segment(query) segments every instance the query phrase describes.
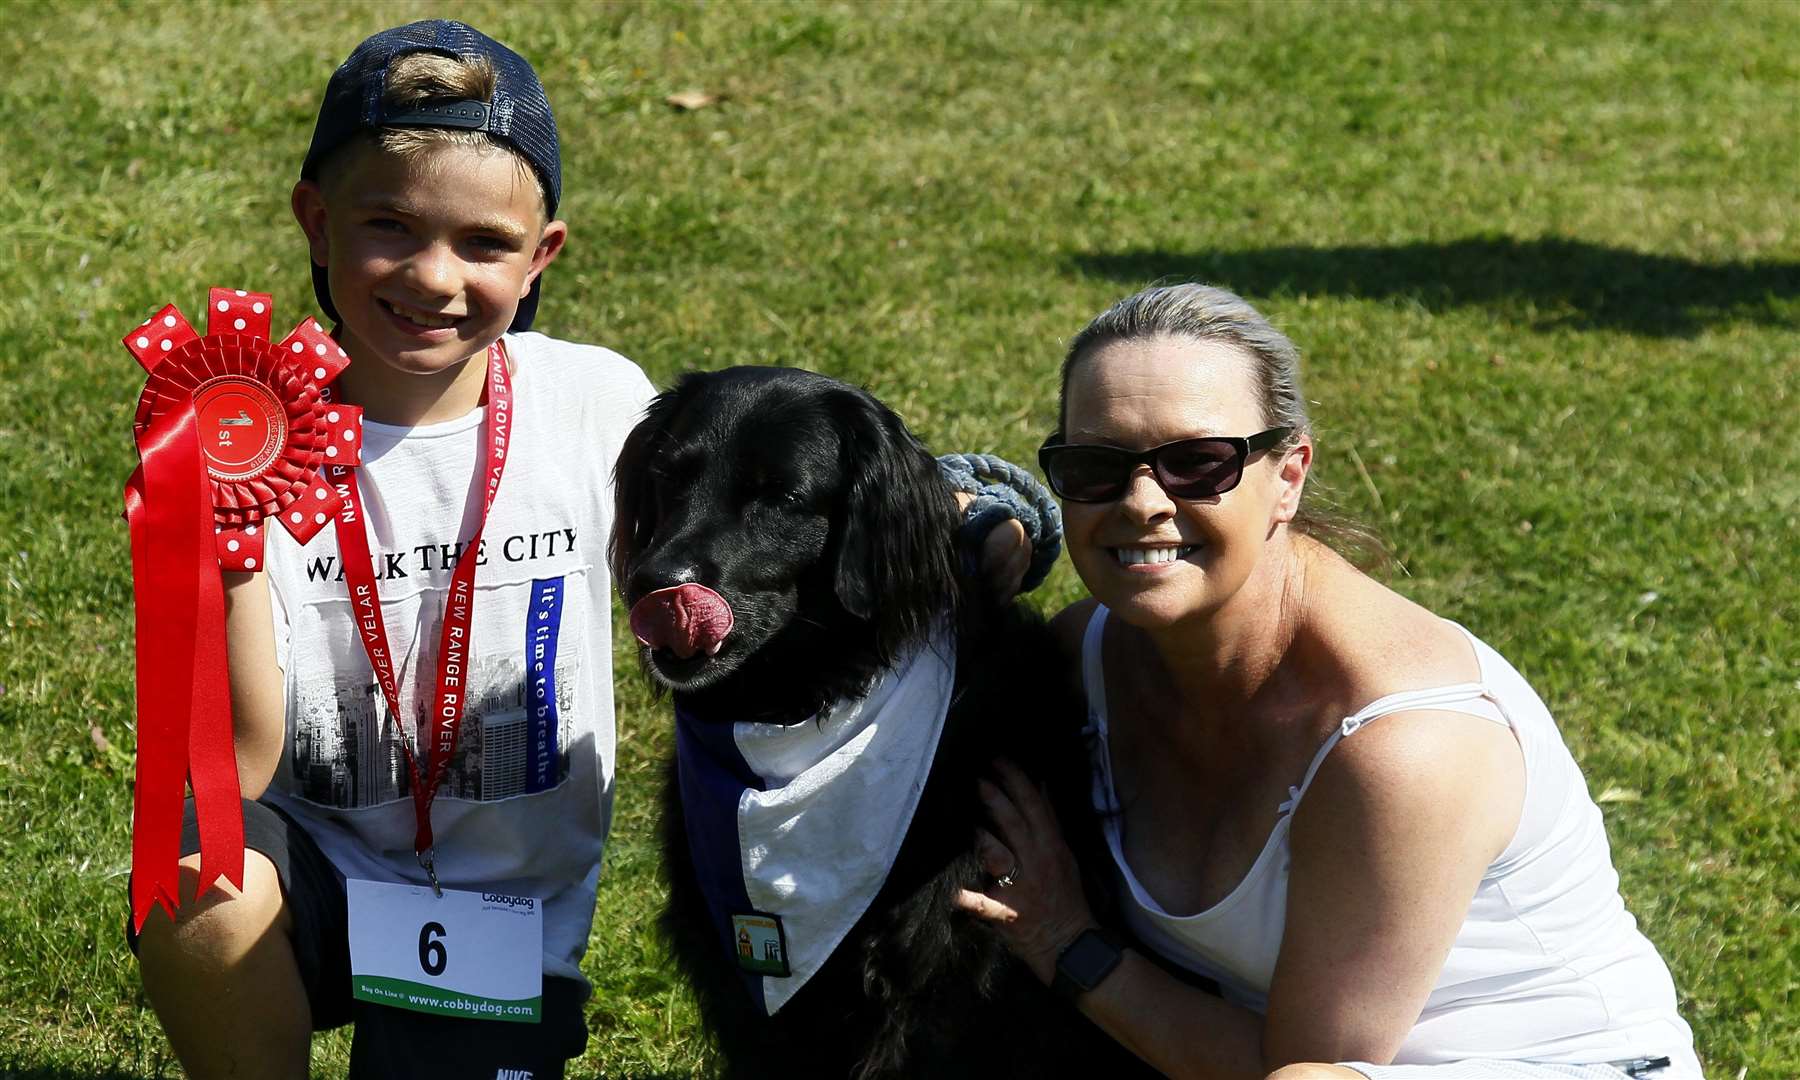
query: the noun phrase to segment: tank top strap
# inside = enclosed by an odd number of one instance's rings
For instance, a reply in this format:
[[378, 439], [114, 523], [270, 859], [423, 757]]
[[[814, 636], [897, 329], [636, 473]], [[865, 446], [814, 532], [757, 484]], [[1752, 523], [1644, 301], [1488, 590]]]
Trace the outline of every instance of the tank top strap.
[[[1488, 698], [1488, 691], [1484, 683], [1472, 682], [1395, 693], [1381, 697], [1343, 720], [1314, 755], [1299, 785], [1289, 787], [1289, 797], [1278, 808], [1278, 814], [1290, 814], [1307, 790], [1330, 751], [1343, 739], [1353, 734], [1372, 721], [1394, 713], [1425, 709], [1441, 709]], [[1504, 725], [1508, 721], [1497, 713], [1489, 715], [1490, 710], [1460, 708], [1449, 711], [1467, 712]]]
[[1087, 694], [1087, 711], [1102, 728], [1107, 724], [1107, 673], [1100, 654], [1100, 645], [1107, 629], [1107, 605], [1096, 603], [1093, 616], [1087, 617], [1087, 627], [1082, 632], [1082, 686]]
[[1110, 836], [1117, 830], [1117, 816], [1121, 809], [1112, 775], [1108, 728], [1107, 702], [1102, 650], [1107, 611], [1104, 605], [1097, 605], [1084, 631], [1082, 645], [1082, 680], [1087, 702], [1088, 723], [1081, 733], [1089, 748], [1092, 774], [1091, 799], [1093, 807], [1103, 820]]
[[1100, 646], [1107, 631], [1107, 605], [1096, 603], [1093, 616], [1087, 617], [1087, 627], [1082, 632], [1082, 687], [1087, 695], [1087, 713], [1103, 730], [1107, 724], [1107, 671], [1100, 652]]

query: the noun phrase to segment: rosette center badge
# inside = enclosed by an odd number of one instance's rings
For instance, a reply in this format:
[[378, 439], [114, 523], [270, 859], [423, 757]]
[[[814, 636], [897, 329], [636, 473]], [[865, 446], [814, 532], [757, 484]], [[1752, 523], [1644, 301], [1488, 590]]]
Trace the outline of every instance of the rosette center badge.
[[216, 480], [231, 482], [246, 480], [266, 472], [287, 442], [287, 419], [266, 384], [236, 376], [220, 376], [200, 385], [194, 393], [197, 421], [201, 431], [216, 430], [216, 441], [204, 442], [210, 472]]

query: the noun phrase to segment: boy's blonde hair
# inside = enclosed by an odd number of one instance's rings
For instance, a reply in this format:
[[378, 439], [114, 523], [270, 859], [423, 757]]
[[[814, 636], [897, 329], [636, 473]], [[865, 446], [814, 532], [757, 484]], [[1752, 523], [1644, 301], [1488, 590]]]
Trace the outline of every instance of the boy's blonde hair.
[[[382, 97], [385, 107], [394, 114], [459, 101], [492, 102], [497, 84], [497, 72], [485, 57], [466, 58], [428, 52], [414, 52], [395, 59], [389, 68]], [[435, 127], [387, 126], [370, 133], [379, 150], [403, 159], [414, 159], [441, 145], [504, 150], [540, 195], [540, 207], [548, 206], [542, 182], [528, 161], [511, 146], [480, 130]]]
[[[428, 52], [415, 52], [395, 59], [388, 69], [383, 96], [387, 109], [397, 112], [454, 101], [492, 102], [497, 80], [493, 65], [484, 57], [463, 58]], [[444, 128], [390, 127], [380, 129], [377, 140], [383, 149], [398, 154], [414, 153], [418, 147], [441, 142], [473, 146], [496, 143], [484, 132]]]

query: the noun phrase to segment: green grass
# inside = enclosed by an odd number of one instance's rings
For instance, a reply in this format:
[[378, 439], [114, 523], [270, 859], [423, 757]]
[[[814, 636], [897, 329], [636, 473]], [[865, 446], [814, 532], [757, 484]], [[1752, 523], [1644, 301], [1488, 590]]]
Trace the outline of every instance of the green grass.
[[[1670, 963], [1712, 1078], [1800, 1076], [1800, 798], [1800, 543], [1800, 247], [1793, 202], [1800, 157], [1800, 6], [1789, 3], [766, 4], [472, 5], [457, 10], [537, 62], [562, 123], [569, 250], [550, 275], [539, 327], [620, 349], [662, 382], [682, 370], [741, 362], [795, 363], [869, 384], [939, 448], [997, 451], [1023, 463], [1052, 419], [1060, 344], [1108, 301], [1162, 275], [1215, 279], [1257, 301], [1307, 351], [1323, 481], [1340, 506], [1380, 528], [1407, 567], [1396, 587], [1481, 633], [1538, 685], [1600, 796], [1627, 902]], [[128, 561], [118, 490], [134, 459], [127, 428], [142, 376], [117, 339], [164, 301], [194, 312], [212, 283], [272, 290], [282, 326], [313, 310], [303, 247], [285, 205], [328, 72], [366, 32], [430, 12], [420, 6], [11, 4], [0, 64], [0, 433], [0, 1076], [176, 1076], [122, 940], [133, 732]], [[586, 966], [597, 986], [582, 1073], [683, 1076], [705, 1065], [689, 1002], [647, 930], [659, 901], [651, 796], [668, 726], [634, 673], [620, 677], [619, 805]], [[662, 98], [690, 87], [725, 93], [722, 105], [678, 114]], [[1034, 601], [1052, 609], [1077, 594], [1066, 564]], [[347, 1041], [320, 1039], [319, 1075], [341, 1073]]]

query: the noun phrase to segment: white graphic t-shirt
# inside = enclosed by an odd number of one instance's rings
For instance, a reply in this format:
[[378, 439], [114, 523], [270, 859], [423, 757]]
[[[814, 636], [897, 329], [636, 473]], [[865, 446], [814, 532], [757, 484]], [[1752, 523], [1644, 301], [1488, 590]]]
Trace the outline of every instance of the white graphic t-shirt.
[[467, 548], [482, 513], [477, 468], [482, 451], [484, 408], [449, 422], [410, 428], [366, 423], [359, 479], [385, 625], [401, 682], [402, 719], [397, 724], [376, 684], [352, 617], [335, 529], [325, 528], [303, 547], [279, 529], [268, 536], [267, 562], [287, 701], [288, 745], [266, 799], [298, 819], [345, 876], [386, 882], [426, 882], [414, 852], [415, 818], [404, 745], [436, 687], [438, 642], [451, 575], [460, 558], [477, 558], [468, 700], [451, 765], [432, 805], [437, 873], [443, 886], [533, 896], [544, 901], [545, 972], [575, 979], [587, 939], [611, 806], [615, 748], [607, 542], [612, 520], [612, 472], [620, 446], [654, 391], [638, 367], [614, 352], [526, 333], [504, 338], [514, 369], [514, 424], [504, 477], [477, 550]]

